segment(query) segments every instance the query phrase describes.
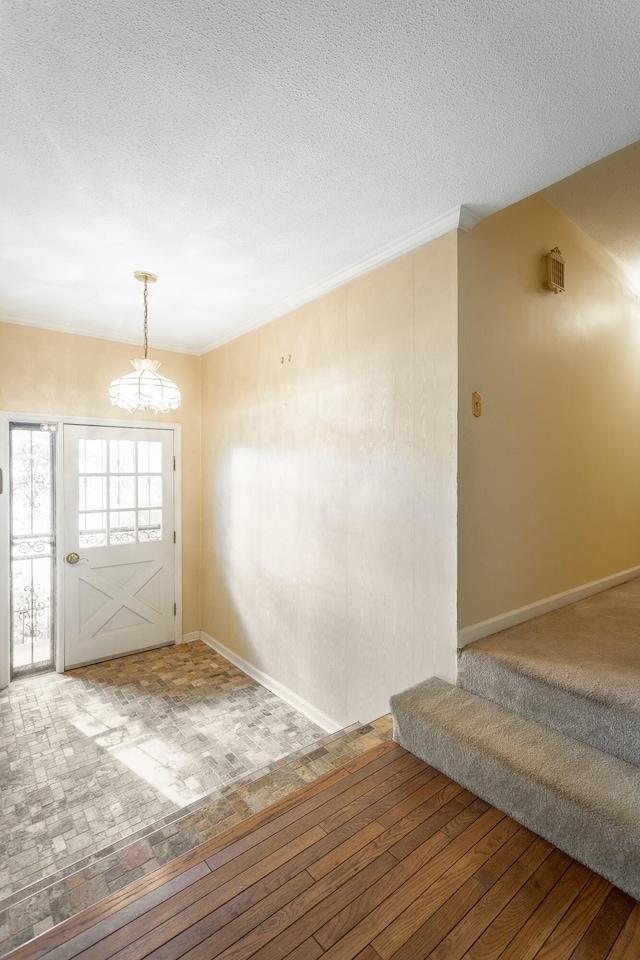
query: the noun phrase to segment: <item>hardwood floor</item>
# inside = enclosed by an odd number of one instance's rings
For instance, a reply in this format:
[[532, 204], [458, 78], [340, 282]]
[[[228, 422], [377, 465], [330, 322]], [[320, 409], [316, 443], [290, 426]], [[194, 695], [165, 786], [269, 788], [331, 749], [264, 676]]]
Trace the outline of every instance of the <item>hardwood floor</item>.
[[14, 960], [109, 960], [179, 960], [228, 960], [292, 958], [296, 960], [458, 960], [463, 957], [475, 960], [637, 960], [640, 956], [640, 904], [580, 864], [390, 741], [367, 753], [40, 936], [9, 955]]

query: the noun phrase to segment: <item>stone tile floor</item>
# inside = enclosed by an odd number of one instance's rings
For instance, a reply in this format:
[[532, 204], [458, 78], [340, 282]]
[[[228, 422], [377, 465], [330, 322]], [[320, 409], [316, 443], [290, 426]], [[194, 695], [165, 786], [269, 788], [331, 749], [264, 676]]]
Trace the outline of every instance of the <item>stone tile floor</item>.
[[[246, 774], [184, 806], [175, 804], [157, 820], [136, 827], [135, 816], [128, 819], [129, 829], [122, 829], [107, 846], [87, 846], [82, 857], [57, 868], [0, 899], [0, 956], [167, 862], [391, 737], [392, 720], [388, 715], [372, 724], [353, 726], [330, 736], [319, 731], [320, 739], [299, 750], [287, 745], [286, 755]], [[105, 692], [122, 704], [114, 690], [121, 689], [133, 716], [146, 695], [161, 697], [171, 710], [212, 701], [220, 703], [218, 717], [231, 714], [236, 740], [248, 751], [266, 749], [264, 741], [274, 737], [274, 727], [282, 738], [303, 736], [306, 729], [319, 729], [203, 645], [196, 643], [100, 664], [67, 675], [20, 682], [31, 686], [36, 700], [43, 684], [45, 702], [48, 684], [64, 683], [67, 677], [80, 682], [77, 688], [64, 686], [64, 696], [76, 689]], [[253, 710], [247, 724], [240, 723], [235, 696], [248, 687], [247, 705], [262, 697], [265, 723]], [[227, 746], [219, 747], [232, 770], [241, 750], [231, 747], [231, 732], [218, 730]], [[104, 700], [84, 700], [85, 713], [94, 718]], [[6, 694], [0, 696], [0, 736], [5, 737]], [[209, 670], [220, 678], [217, 696], [213, 691], [215, 680], [202, 682], [202, 674]], [[102, 712], [97, 725], [115, 731], [124, 726], [108, 727], [108, 713]], [[111, 763], [108, 744], [103, 744], [100, 762]], [[67, 714], [63, 702], [62, 718], [83, 716], [78, 711]], [[4, 773], [2, 757], [7, 745], [0, 745], [0, 769]], [[199, 746], [203, 754], [212, 752], [210, 743]], [[193, 721], [184, 735], [194, 738]], [[106, 736], [105, 730], [96, 730], [93, 739]], [[158, 777], [166, 787], [163, 765]], [[184, 776], [173, 784], [183, 790]], [[14, 860], [3, 853], [1, 864]], [[177, 768], [184, 774], [191, 761]], [[129, 766], [120, 767], [123, 776], [128, 775]], [[194, 685], [205, 689], [193, 696]], [[174, 689], [187, 685], [181, 696]], [[33, 763], [30, 753], [24, 762]], [[139, 693], [127, 700], [132, 690]]]
[[198, 640], [90, 666], [61, 675], [53, 673], [16, 681], [0, 695], [0, 905], [19, 891], [98, 850], [121, 840], [242, 776], [325, 736], [324, 731]]

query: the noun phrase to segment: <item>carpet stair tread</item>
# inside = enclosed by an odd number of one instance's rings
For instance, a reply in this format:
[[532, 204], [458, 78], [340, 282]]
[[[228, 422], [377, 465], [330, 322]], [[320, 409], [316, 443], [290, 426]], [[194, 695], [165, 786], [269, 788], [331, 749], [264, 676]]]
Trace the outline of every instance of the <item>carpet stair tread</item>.
[[637, 634], [637, 611], [640, 600], [640, 580], [635, 580], [470, 644], [459, 652], [457, 685], [473, 693], [636, 765], [640, 766], [640, 647]]
[[391, 698], [395, 740], [408, 750], [640, 900], [640, 768], [457, 686], [432, 678]]

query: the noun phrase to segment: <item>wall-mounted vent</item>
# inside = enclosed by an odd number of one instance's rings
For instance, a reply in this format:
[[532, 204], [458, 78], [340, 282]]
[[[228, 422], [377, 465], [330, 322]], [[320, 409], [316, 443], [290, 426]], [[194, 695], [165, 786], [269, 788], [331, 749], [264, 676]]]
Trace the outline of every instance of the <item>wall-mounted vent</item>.
[[545, 274], [545, 286], [557, 294], [565, 291], [565, 262], [558, 247], [554, 247], [544, 258]]

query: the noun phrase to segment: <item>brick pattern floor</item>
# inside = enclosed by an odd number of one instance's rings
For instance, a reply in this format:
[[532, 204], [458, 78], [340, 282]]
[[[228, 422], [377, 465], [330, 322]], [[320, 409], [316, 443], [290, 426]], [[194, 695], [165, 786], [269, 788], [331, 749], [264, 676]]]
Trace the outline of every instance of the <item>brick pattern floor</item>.
[[388, 715], [371, 724], [353, 726], [332, 735], [325, 735], [308, 748], [299, 750], [254, 771], [181, 809], [167, 814], [158, 822], [144, 827], [103, 849], [90, 852], [84, 859], [34, 883], [0, 902], [0, 957], [25, 942], [175, 858], [353, 758], [371, 749], [392, 736], [392, 719]]
[[26, 888], [99, 850], [131, 837], [137, 831], [173, 814], [213, 791], [325, 736], [324, 731], [198, 640], [78, 669], [62, 675], [54, 673], [17, 681], [0, 694], [0, 907]]

